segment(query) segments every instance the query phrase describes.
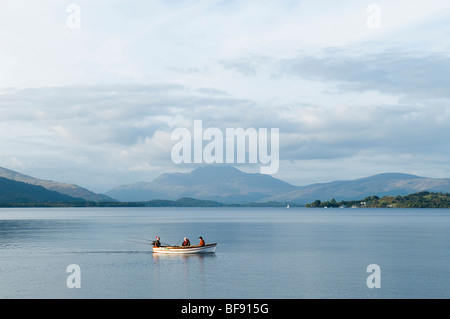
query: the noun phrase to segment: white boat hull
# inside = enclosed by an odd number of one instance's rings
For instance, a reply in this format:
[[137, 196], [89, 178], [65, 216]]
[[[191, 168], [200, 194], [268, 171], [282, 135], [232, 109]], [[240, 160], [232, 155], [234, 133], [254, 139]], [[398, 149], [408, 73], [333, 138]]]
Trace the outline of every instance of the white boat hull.
[[204, 246], [186, 246], [188, 247], [180, 246], [158, 247], [153, 247], [153, 253], [164, 254], [197, 254], [210, 253], [214, 253], [217, 245], [216, 243], [212, 244], [208, 244]]

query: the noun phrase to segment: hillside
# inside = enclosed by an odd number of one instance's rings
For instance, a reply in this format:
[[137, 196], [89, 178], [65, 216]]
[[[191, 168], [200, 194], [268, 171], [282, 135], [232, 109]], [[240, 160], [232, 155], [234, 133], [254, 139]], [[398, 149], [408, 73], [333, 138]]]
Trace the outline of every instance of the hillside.
[[41, 186], [48, 190], [55, 191], [67, 195], [71, 197], [82, 198], [88, 201], [93, 201], [97, 202], [106, 201], [115, 201], [115, 200], [105, 195], [97, 194], [79, 186], [73, 184], [69, 184], [45, 180], [40, 179], [25, 175], [5, 168], [0, 168], [0, 176], [8, 179], [33, 185]]
[[320, 207], [341, 207], [364, 208], [372, 207], [373, 208], [450, 208], [450, 193], [436, 193], [425, 191], [424, 192], [420, 192], [403, 196], [385, 196], [381, 198], [377, 196], [370, 196], [360, 200], [344, 201], [338, 202], [334, 199], [324, 202], [317, 200], [312, 203], [306, 205], [306, 207], [313, 207], [311, 208]]
[[38, 186], [16, 181], [1, 177], [0, 178], [0, 203], [4, 204], [19, 203], [36, 203], [59, 202], [84, 202], [84, 199], [73, 197], [53, 191], [48, 190], [42, 186]]
[[328, 200], [331, 198], [338, 200], [351, 200], [357, 198], [364, 198], [368, 196], [391, 196], [406, 195], [422, 191], [443, 192], [450, 192], [450, 179], [427, 178], [414, 175], [398, 173], [385, 173], [359, 179], [346, 181], [336, 181], [332, 182], [315, 184], [299, 187], [295, 190], [289, 193], [272, 196], [267, 200], [280, 201], [289, 201], [306, 204], [315, 200]]

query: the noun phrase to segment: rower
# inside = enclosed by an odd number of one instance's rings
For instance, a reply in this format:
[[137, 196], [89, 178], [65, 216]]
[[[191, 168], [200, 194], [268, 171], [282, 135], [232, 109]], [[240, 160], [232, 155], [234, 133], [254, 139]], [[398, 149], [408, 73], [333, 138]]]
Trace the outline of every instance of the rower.
[[190, 246], [191, 245], [190, 240], [186, 237], [184, 237], [184, 242], [183, 240], [182, 246]]
[[156, 236], [156, 241], [154, 243], [154, 247], [160, 247], [161, 246], [160, 241], [160, 237]]

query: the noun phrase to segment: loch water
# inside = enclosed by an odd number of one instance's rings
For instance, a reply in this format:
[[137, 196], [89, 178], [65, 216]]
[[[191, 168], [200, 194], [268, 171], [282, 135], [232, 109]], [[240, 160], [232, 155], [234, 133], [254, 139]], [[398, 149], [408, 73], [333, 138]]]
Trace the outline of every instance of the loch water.
[[[155, 298], [261, 299], [394, 298], [450, 298], [450, 209], [362, 209], [340, 208], [327, 209], [309, 208], [230, 208], [0, 208], [0, 298], [124, 298], [128, 299]], [[163, 243], [180, 244], [186, 235], [193, 245], [201, 235], [207, 243], [218, 242], [216, 253], [201, 255], [153, 255], [149, 242], [159, 235]], [[368, 269], [368, 265], [376, 265], [380, 268], [375, 271]], [[367, 281], [378, 283], [379, 287], [371, 288]], [[79, 284], [79, 288], [69, 288], [70, 282]], [[80, 268], [74, 272], [70, 265], [76, 265]]]

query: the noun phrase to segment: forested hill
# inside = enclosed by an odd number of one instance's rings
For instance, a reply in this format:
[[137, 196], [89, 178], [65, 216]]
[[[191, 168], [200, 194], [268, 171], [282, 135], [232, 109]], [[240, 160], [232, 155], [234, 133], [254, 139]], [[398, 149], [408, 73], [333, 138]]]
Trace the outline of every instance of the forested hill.
[[436, 193], [425, 191], [403, 196], [385, 196], [380, 198], [377, 196], [370, 196], [360, 200], [342, 201], [337, 202], [335, 199], [323, 202], [317, 200], [312, 203], [306, 205], [306, 207], [355, 207], [359, 208], [364, 207], [387, 208], [450, 208], [450, 193]]
[[38, 186], [16, 181], [1, 177], [0, 178], [0, 204], [25, 203], [35, 203], [58, 202], [84, 202], [85, 200], [80, 198], [76, 198], [53, 191], [48, 190], [42, 186]]

